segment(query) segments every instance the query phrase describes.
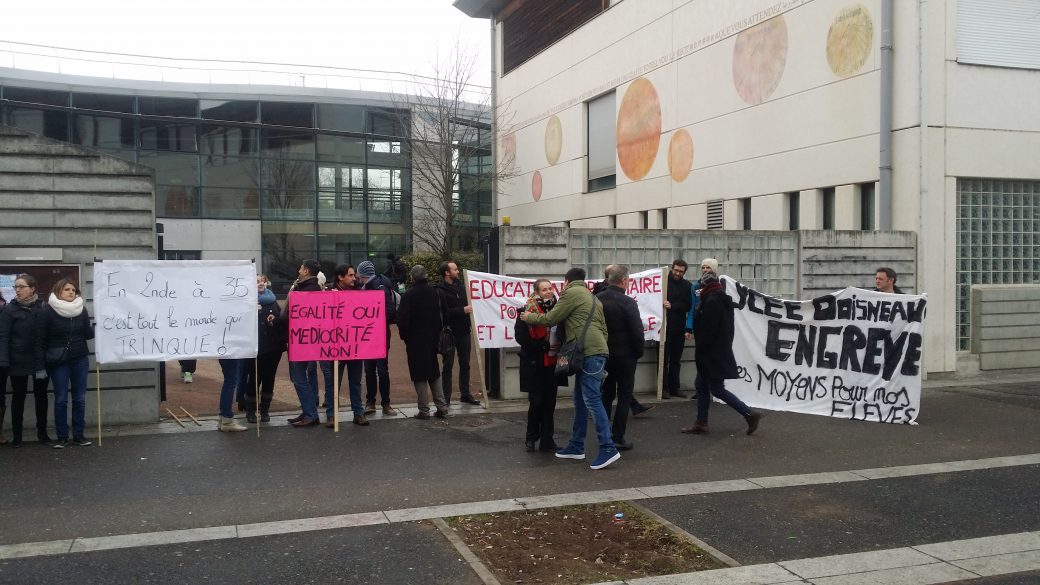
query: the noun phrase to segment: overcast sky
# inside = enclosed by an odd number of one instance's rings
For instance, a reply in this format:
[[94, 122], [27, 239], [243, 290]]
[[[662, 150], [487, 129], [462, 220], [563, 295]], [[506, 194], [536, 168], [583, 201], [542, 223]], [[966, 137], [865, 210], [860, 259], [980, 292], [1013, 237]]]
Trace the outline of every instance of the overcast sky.
[[[452, 6], [452, 0], [181, 0], [174, 2], [132, 2], [125, 0], [12, 0], [4, 3], [0, 25], [0, 52], [6, 48], [2, 40], [81, 49], [177, 58], [197, 58], [271, 62], [383, 70], [429, 75], [434, 62], [457, 43], [478, 56], [474, 82], [489, 86], [489, 22], [482, 19], [471, 19]], [[33, 59], [15, 55], [17, 67], [26, 67]], [[0, 58], [0, 66], [10, 65]]]

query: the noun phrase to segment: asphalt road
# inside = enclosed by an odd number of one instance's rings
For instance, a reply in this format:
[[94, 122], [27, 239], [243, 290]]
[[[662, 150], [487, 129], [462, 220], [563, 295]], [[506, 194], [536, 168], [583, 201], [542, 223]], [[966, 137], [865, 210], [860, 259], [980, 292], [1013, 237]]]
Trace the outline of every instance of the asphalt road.
[[[252, 433], [223, 434], [214, 432], [133, 436], [106, 439], [103, 447], [50, 450], [28, 443], [21, 449], [1, 448], [0, 545], [250, 523], [563, 493], [882, 467], [1040, 453], [1040, 437], [1035, 422], [1040, 410], [1040, 387], [1030, 381], [1011, 384], [926, 390], [918, 427], [896, 426], [786, 413], [769, 413], [756, 436], [745, 437], [743, 420], [725, 406], [714, 405], [709, 436], [681, 435], [677, 429], [692, 422], [693, 402], [668, 400], [647, 415], [631, 421], [628, 437], [637, 446], [603, 472], [522, 449], [524, 413], [494, 413], [453, 417], [447, 421], [384, 420], [363, 428], [347, 424], [337, 436], [325, 428], [269, 427], [259, 439]], [[1032, 465], [891, 479], [643, 500], [643, 504], [742, 563], [750, 564], [1040, 529], [1040, 466]], [[82, 583], [147, 583], [214, 582], [272, 582], [479, 583], [444, 537], [430, 523], [397, 524], [0, 561], [0, 583], [49, 583], [73, 579]], [[557, 411], [557, 443], [568, 435], [571, 410]], [[993, 584], [1039, 581], [1023, 575], [991, 578]]]

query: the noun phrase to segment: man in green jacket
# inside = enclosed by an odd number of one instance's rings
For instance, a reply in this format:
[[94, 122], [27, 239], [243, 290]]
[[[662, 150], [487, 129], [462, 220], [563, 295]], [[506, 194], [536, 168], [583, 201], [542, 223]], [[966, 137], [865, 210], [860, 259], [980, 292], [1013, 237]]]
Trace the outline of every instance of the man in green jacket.
[[604, 468], [621, 458], [612, 438], [610, 423], [602, 402], [601, 385], [605, 375], [605, 366], [608, 355], [607, 330], [602, 305], [591, 293], [585, 284], [586, 274], [585, 269], [574, 267], [565, 274], [564, 288], [559, 300], [549, 313], [525, 312], [520, 315], [529, 325], [553, 326], [563, 322], [567, 342], [573, 341], [582, 335], [591, 310], [592, 318], [585, 337], [583, 368], [576, 375], [574, 398], [575, 411], [571, 438], [566, 447], [557, 451], [556, 458], [585, 460], [584, 444], [588, 415], [593, 417], [599, 442], [599, 452], [590, 467], [595, 470]]

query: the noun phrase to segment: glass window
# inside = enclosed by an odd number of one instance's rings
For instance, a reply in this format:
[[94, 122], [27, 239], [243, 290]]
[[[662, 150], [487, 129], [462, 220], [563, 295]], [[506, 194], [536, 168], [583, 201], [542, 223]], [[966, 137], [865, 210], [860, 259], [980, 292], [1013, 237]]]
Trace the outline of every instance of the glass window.
[[587, 103], [588, 129], [588, 190], [593, 191], [612, 188], [616, 185], [616, 169], [615, 165], [616, 151], [616, 118], [615, 93], [611, 92]]
[[830, 187], [822, 190], [823, 220], [823, 229], [834, 229], [835, 213], [835, 187]]
[[860, 185], [861, 227], [862, 230], [871, 230], [875, 229], [875, 185], [872, 181], [871, 183], [864, 183]]
[[318, 160], [330, 162], [365, 164], [365, 141], [361, 138], [356, 138], [319, 134], [317, 140], [317, 146]]
[[366, 173], [369, 216], [369, 222], [384, 222], [399, 223], [404, 217], [402, 183], [403, 173], [401, 169], [369, 168]]
[[146, 97], [138, 97], [138, 110], [140, 114], [148, 115], [178, 117], [195, 118], [198, 116], [198, 100], [193, 99]]
[[75, 114], [73, 118], [73, 130], [72, 143], [96, 149], [133, 149], [135, 145], [134, 140], [134, 119]]
[[313, 127], [313, 104], [282, 102], [262, 102], [260, 106], [261, 110], [261, 120], [263, 124], [309, 128]]
[[155, 169], [155, 180], [157, 185], [175, 185], [196, 188], [199, 184], [199, 156], [192, 154], [180, 154], [161, 152], [140, 152], [139, 164]]
[[365, 118], [365, 108], [361, 106], [334, 104], [318, 104], [317, 108], [318, 120], [318, 127], [322, 129], [355, 132], [362, 132], [366, 131]]
[[201, 216], [209, 218], [254, 219], [259, 219], [259, 188], [232, 188], [202, 187], [202, 203]]
[[227, 157], [202, 155], [202, 185], [210, 187], [225, 187], [258, 188], [260, 183], [259, 168], [259, 161], [254, 158]]
[[199, 188], [195, 186], [171, 185], [156, 185], [156, 213], [158, 217], [179, 218], [199, 217]]
[[742, 215], [742, 219], [743, 223], [742, 228], [744, 230], [751, 230], [751, 209], [752, 201], [750, 197], [741, 199]]
[[254, 128], [205, 124], [200, 127], [201, 136], [200, 143], [201, 153], [223, 156], [239, 156], [257, 152], [257, 138], [258, 130]]
[[68, 141], [69, 128], [68, 115], [67, 111], [47, 110], [17, 107], [9, 107], [5, 109], [7, 124], [32, 133], [63, 141]]
[[309, 131], [284, 130], [264, 128], [262, 132], [262, 156], [274, 158], [306, 159], [313, 160], [315, 156], [315, 135]]
[[366, 218], [364, 192], [364, 183], [365, 175], [363, 167], [337, 166], [318, 166], [318, 210], [319, 219], [363, 222]]
[[29, 103], [38, 104], [60, 106], [68, 106], [70, 96], [68, 92], [42, 90], [34, 89], [3, 86], [3, 96], [5, 99]]
[[[320, 222], [317, 235], [318, 257], [324, 266], [334, 269], [336, 265], [349, 263], [355, 266], [368, 258], [369, 251], [365, 233], [365, 225], [360, 223]], [[326, 273], [331, 278], [331, 270]]]
[[261, 244], [263, 260], [263, 272], [267, 275], [276, 294], [284, 295], [297, 277], [298, 268], [303, 260], [317, 256], [317, 248], [313, 221], [265, 221], [262, 223]]
[[409, 116], [407, 112], [403, 110], [399, 110], [378, 108], [370, 108], [367, 112], [367, 129], [369, 133], [385, 136], [407, 137], [410, 134], [406, 131], [409, 124]]
[[790, 192], [787, 194], [788, 210], [789, 217], [788, 222], [790, 230], [799, 230], [800, 206], [800, 192], [795, 192]]
[[284, 158], [266, 159], [261, 160], [262, 196], [263, 218], [299, 220], [313, 219], [316, 201], [314, 186], [315, 176], [315, 167], [313, 162]]
[[205, 119], [230, 121], [245, 122], [258, 122], [258, 101], [201, 100], [200, 105], [201, 117]]
[[140, 125], [141, 148], [147, 150], [187, 152], [197, 152], [198, 148], [196, 136], [196, 126], [191, 124], [142, 119]]
[[76, 108], [113, 112], [126, 113], [134, 113], [134, 96], [129, 96], [87, 93], [72, 93], [72, 106]]

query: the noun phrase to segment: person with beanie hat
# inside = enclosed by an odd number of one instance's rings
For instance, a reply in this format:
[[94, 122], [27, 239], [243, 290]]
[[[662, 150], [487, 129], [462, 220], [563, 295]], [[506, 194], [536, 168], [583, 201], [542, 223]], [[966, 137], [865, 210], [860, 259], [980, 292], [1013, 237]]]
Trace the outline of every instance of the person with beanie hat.
[[[366, 385], [366, 402], [364, 415], [376, 413], [375, 400], [377, 389], [381, 399], [382, 410], [384, 415], [391, 415], [396, 414], [390, 403], [390, 384], [387, 358], [364, 360], [364, 366]], [[387, 350], [389, 354], [390, 330], [390, 324], [397, 321], [397, 309], [394, 299], [394, 285], [389, 279], [382, 275], [377, 273], [373, 262], [367, 260], [361, 262], [356, 270], [361, 290], [382, 290], [385, 296], [386, 318], [386, 336]]]
[[[699, 280], [693, 283], [691, 293], [691, 308], [688, 314], [686, 323], [685, 330], [688, 335], [692, 335], [694, 331], [694, 320], [698, 303], [699, 302], [701, 285]], [[706, 272], [712, 272], [718, 275], [718, 261], [714, 258], [704, 258], [700, 264], [700, 268], [702, 276]], [[696, 388], [690, 396], [691, 400], [696, 400], [698, 395]]]
[[758, 427], [761, 414], [753, 411], [742, 401], [724, 387], [725, 380], [739, 377], [732, 346], [734, 337], [734, 318], [732, 305], [717, 274], [711, 270], [704, 270], [700, 280], [700, 297], [696, 312], [694, 333], [696, 342], [695, 357], [698, 372], [695, 381], [697, 393], [697, 414], [694, 426], [681, 429], [682, 434], [705, 434], [709, 433], [708, 416], [712, 396], [717, 397], [742, 415], [747, 423], [747, 435], [751, 435]]

